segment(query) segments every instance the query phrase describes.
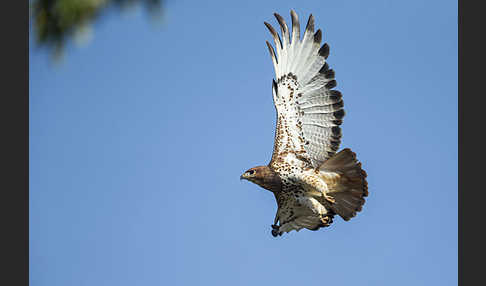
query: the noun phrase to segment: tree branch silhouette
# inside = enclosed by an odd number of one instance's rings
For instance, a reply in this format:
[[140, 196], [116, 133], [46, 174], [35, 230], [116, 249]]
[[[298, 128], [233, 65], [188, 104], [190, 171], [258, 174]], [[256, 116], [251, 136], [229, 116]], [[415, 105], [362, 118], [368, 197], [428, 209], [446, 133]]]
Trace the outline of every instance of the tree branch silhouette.
[[63, 52], [66, 42], [82, 30], [87, 26], [107, 12], [110, 7], [120, 8], [121, 9], [132, 6], [139, 3], [143, 5], [150, 14], [155, 15], [161, 12], [163, 0], [33, 0], [31, 3], [31, 16], [36, 42], [39, 46], [48, 48], [55, 56], [59, 56]]

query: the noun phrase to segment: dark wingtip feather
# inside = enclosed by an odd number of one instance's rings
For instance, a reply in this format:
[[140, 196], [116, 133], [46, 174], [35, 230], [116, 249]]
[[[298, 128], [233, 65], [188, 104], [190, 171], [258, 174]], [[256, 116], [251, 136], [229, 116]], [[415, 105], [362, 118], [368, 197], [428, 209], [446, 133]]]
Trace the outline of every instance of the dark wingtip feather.
[[340, 120], [344, 117], [345, 113], [346, 112], [342, 109], [340, 110], [339, 110], [333, 113], [334, 117], [339, 120]]
[[274, 58], [277, 64], [278, 64], [278, 61], [276, 55], [275, 57], [275, 52], [272, 45], [267, 41], [266, 42], [267, 46], [269, 51], [272, 58], [273, 60]]
[[327, 71], [323, 73], [326, 79], [331, 79], [335, 78], [335, 73], [333, 69], [331, 69], [327, 70]]
[[344, 104], [342, 100], [341, 100], [337, 102], [333, 104], [332, 103], [332, 108], [335, 110], [342, 108], [343, 108]]
[[292, 9], [290, 12], [291, 17], [292, 21], [293, 26], [294, 24], [298, 24], [298, 16], [296, 12]]
[[310, 14], [310, 15], [307, 22], [306, 28], [306, 32], [308, 31], [313, 33], [314, 31], [314, 18], [312, 14]]
[[338, 120], [333, 120], [332, 123], [338, 126], [342, 124], [342, 120], [336, 119]]
[[340, 98], [342, 97], [342, 93], [340, 91], [336, 90], [331, 90], [330, 93], [332, 95]]
[[266, 22], [264, 22], [265, 25], [270, 32], [274, 38], [275, 41], [279, 43], [280, 47], [283, 48], [282, 42], [279, 35], [275, 30], [273, 27], [273, 26]]
[[[336, 102], [341, 101], [342, 103], [342, 96], [339, 92], [339, 94], [335, 94], [331, 93], [330, 98], [332, 100]], [[335, 90], [330, 90], [333, 91]]]
[[336, 80], [333, 80], [329, 81], [326, 85], [325, 84], [326, 88], [331, 89], [337, 86], [337, 84]]
[[320, 43], [322, 39], [322, 32], [319, 28], [316, 33], [314, 35], [314, 42], [318, 44], [320, 44]]
[[278, 87], [277, 83], [273, 78], [272, 83], [273, 87], [276, 93], [277, 93], [278, 89]]
[[329, 64], [328, 66], [327, 61], [321, 68], [319, 71], [319, 73], [324, 74], [329, 70]]
[[276, 32], [272, 25], [265, 21], [264, 22], [265, 25], [272, 35], [274, 35]]
[[326, 59], [328, 58], [330, 50], [329, 46], [326, 42], [319, 50], [319, 52], [318, 52], [320, 56], [324, 57]]
[[340, 91], [336, 90], [330, 90], [330, 97], [332, 100], [337, 102], [340, 101], [343, 103], [342, 99], [342, 95]]
[[[334, 137], [333, 135], [329, 141], [331, 144], [329, 146], [331, 150], [336, 151], [339, 149], [340, 139], [340, 137], [338, 136]], [[337, 140], [332, 140], [332, 138], [336, 139]]]
[[300, 25], [299, 21], [298, 16], [294, 10], [292, 10], [290, 11], [292, 23], [292, 35], [293, 39], [295, 36], [295, 40], [300, 40]]
[[335, 137], [339, 137], [341, 134], [341, 128], [337, 126], [335, 126], [331, 128], [332, 133]]
[[287, 31], [287, 26], [285, 21], [283, 17], [277, 13], [274, 13], [274, 15], [276, 18], [280, 26], [283, 31]]

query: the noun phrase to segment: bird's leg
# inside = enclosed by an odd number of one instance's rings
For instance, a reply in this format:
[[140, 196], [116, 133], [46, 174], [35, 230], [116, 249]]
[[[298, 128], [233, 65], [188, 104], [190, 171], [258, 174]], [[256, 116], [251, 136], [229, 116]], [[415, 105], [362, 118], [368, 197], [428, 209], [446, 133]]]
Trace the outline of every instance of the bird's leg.
[[334, 198], [331, 196], [326, 194], [326, 192], [322, 192], [323, 195], [326, 200], [332, 204], [336, 203], [335, 202], [335, 198]]
[[271, 233], [273, 234], [271, 235], [275, 237], [282, 234], [279, 233], [279, 228], [280, 228], [277, 224], [279, 219], [278, 217], [278, 213], [277, 213], [274, 220], [274, 224], [271, 225], [272, 229]]
[[325, 200], [332, 204], [336, 203], [335, 202], [335, 199], [331, 196], [327, 194], [328, 188], [326, 183], [321, 176], [320, 177], [318, 173], [315, 173], [319, 171], [311, 171], [313, 172], [308, 172], [302, 176], [301, 181], [303, 185], [304, 189], [315, 194], [317, 195], [315, 196], [320, 196], [324, 197]]

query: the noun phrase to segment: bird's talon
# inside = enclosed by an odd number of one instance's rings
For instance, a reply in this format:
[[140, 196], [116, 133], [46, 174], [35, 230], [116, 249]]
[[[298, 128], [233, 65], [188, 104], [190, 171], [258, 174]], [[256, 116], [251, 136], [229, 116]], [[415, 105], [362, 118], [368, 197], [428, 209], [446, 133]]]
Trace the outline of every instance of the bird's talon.
[[272, 230], [271, 232], [273, 237], [277, 237], [279, 234], [277, 230], [273, 229]]
[[277, 225], [271, 225], [272, 229], [277, 230], [279, 229], [279, 226]]
[[323, 225], [323, 227], [326, 227], [331, 225], [333, 221], [333, 216], [327, 215], [323, 217], [321, 217], [321, 222]]

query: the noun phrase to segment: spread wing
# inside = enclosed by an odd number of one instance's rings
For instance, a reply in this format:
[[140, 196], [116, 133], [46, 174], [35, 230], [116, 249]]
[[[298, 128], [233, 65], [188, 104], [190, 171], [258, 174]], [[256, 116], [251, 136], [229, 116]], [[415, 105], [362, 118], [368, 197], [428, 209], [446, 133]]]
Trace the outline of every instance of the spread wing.
[[295, 153], [315, 168], [319, 167], [324, 161], [332, 156], [339, 148], [341, 137], [340, 125], [344, 114], [342, 96], [340, 92], [332, 89], [336, 86], [335, 74], [326, 62], [329, 52], [329, 46], [324, 43], [321, 47], [322, 33], [320, 29], [314, 33], [314, 17], [310, 15], [302, 40], [300, 37], [300, 26], [297, 14], [291, 10], [292, 26], [292, 35], [290, 35], [286, 22], [279, 14], [274, 14], [281, 28], [282, 39], [272, 26], [264, 22], [274, 39], [276, 52], [267, 40], [267, 44], [273, 63], [277, 81], [273, 80], [273, 98], [277, 113], [277, 123], [274, 148], [271, 164], [284, 154]]

